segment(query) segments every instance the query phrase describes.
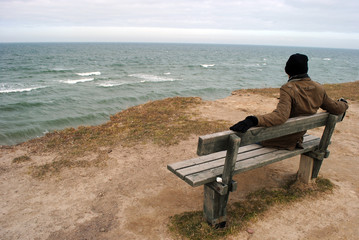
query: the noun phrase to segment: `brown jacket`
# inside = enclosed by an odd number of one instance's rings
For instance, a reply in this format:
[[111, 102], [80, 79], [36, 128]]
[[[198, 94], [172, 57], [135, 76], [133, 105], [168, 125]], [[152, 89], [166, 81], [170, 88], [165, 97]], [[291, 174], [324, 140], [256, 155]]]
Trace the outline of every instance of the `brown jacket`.
[[[344, 113], [348, 107], [347, 103], [340, 101], [335, 101], [328, 97], [322, 85], [313, 81], [309, 77], [291, 80], [280, 88], [280, 99], [276, 108], [272, 113], [256, 116], [258, 119], [258, 126], [268, 127], [282, 124], [290, 118], [299, 116], [315, 114], [319, 108], [321, 108], [331, 113], [336, 115]], [[292, 150], [301, 145], [305, 132], [298, 133], [263, 142], [262, 144], [266, 146], [282, 148]]]

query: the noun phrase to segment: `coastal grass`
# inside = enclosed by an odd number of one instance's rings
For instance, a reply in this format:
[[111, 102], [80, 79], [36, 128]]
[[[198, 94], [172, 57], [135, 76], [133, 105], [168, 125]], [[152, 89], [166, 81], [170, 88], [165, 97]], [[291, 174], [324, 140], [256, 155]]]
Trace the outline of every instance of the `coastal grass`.
[[[323, 84], [324, 87], [329, 97], [333, 99], [338, 99], [342, 97], [348, 100], [355, 101], [359, 101], [359, 96], [358, 92], [359, 86], [359, 81], [354, 81], [356, 82], [351, 82], [336, 84]], [[237, 94], [247, 94], [245, 93], [254, 94], [258, 94], [263, 96], [270, 97], [279, 98], [279, 88], [263, 88], [261, 89], [245, 89], [237, 90], [232, 93]]]
[[[41, 178], [49, 174], [60, 172], [62, 168], [83, 167], [102, 165], [108, 160], [108, 155], [113, 147], [120, 145], [126, 147], [149, 143], [150, 142], [160, 146], [169, 146], [174, 145], [183, 140], [188, 139], [192, 134], [201, 135], [218, 131], [222, 131], [228, 128], [229, 123], [224, 121], [212, 121], [199, 118], [197, 114], [191, 110], [193, 106], [199, 105], [204, 102], [200, 98], [190, 97], [176, 97], [155, 101], [151, 101], [144, 104], [129, 108], [110, 117], [110, 121], [104, 124], [96, 126], [81, 126], [77, 128], [68, 128], [60, 131], [56, 131], [49, 133], [44, 136], [25, 143], [33, 153], [39, 154], [56, 151], [60, 157], [50, 163], [32, 167], [31, 173], [34, 177]], [[96, 155], [95, 160], [89, 161], [78, 161], [77, 159], [89, 154]]]
[[203, 212], [199, 211], [187, 212], [173, 216], [171, 218], [168, 226], [173, 235], [179, 239], [203, 240], [222, 239], [230, 235], [232, 235], [244, 230], [248, 225], [249, 222], [254, 221], [264, 214], [267, 210], [276, 205], [286, 204], [301, 200], [309, 196], [318, 196], [319, 194], [332, 192], [334, 186], [330, 180], [322, 178], [318, 178], [315, 183], [311, 185], [301, 184], [299, 182], [292, 180], [289, 182], [282, 188], [274, 190], [263, 189], [253, 192], [246, 196], [245, 200], [230, 204], [227, 208], [227, 227], [217, 229], [207, 224], [203, 217]]
[[51, 175], [60, 173], [62, 169], [69, 168], [77, 168], [98, 167], [102, 167], [106, 166], [106, 161], [108, 160], [108, 156], [104, 151], [100, 151], [94, 159], [78, 160], [79, 159], [69, 158], [66, 155], [54, 160], [49, 163], [42, 164], [37, 166], [32, 166], [30, 169], [30, 174], [35, 178], [40, 179], [44, 179], [47, 175]]
[[19, 164], [20, 163], [31, 161], [31, 158], [27, 155], [22, 155], [24, 156], [20, 156], [13, 159], [12, 162], [13, 163]]

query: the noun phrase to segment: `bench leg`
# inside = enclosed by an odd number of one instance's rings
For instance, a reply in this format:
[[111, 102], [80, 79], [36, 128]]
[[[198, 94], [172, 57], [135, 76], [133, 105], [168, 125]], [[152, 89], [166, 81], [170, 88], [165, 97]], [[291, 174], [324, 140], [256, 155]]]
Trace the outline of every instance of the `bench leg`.
[[[318, 177], [319, 171], [321, 167], [323, 161], [322, 158], [311, 157], [307, 155], [301, 155], [300, 164], [298, 172], [298, 179], [303, 182], [308, 184], [309, 183]], [[326, 156], [325, 157], [329, 156], [329, 151]]]
[[305, 155], [301, 155], [299, 168], [298, 173], [298, 177], [297, 175], [298, 180], [302, 182], [307, 184], [311, 182], [312, 178], [313, 165], [314, 159], [310, 157]]
[[226, 195], [221, 195], [208, 184], [207, 184], [205, 185], [204, 186], [204, 216], [207, 222], [211, 225], [215, 227], [221, 227], [219, 228], [225, 227], [226, 223], [226, 206], [228, 201], [229, 193], [225, 194]]
[[214, 188], [212, 184], [208, 184], [204, 185], [204, 216], [208, 223], [216, 227], [225, 227], [226, 223], [226, 207], [228, 200], [229, 195], [229, 191], [233, 191], [232, 178], [233, 173], [237, 159], [238, 149], [241, 141], [239, 137], [232, 133], [229, 138], [223, 173], [222, 176], [223, 182], [226, 186], [230, 186], [226, 193], [221, 194]]
[[312, 178], [312, 179], [316, 179], [318, 177], [319, 171], [321, 167], [323, 160], [318, 159], [314, 159], [313, 165]]

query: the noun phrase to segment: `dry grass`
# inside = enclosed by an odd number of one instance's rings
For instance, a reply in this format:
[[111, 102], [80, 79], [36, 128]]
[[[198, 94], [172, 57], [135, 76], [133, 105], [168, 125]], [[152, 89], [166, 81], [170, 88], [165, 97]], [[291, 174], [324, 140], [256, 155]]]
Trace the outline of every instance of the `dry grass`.
[[25, 155], [22, 156], [18, 157], [17, 157], [13, 159], [12, 163], [18, 163], [16, 164], [21, 163], [31, 161], [31, 158], [29, 156]]
[[[195, 113], [189, 111], [191, 107], [202, 103], [201, 98], [185, 97], [175, 97], [151, 102], [130, 108], [114, 115], [110, 117], [110, 121], [104, 124], [96, 126], [82, 126], [76, 129], [70, 128], [60, 131], [56, 131], [47, 134], [43, 137], [25, 143], [33, 153], [40, 154], [54, 151], [61, 157], [53, 162], [39, 166], [34, 167], [31, 172], [33, 176], [41, 178], [48, 174], [60, 172], [62, 168], [83, 167], [98, 165], [104, 162], [108, 159], [107, 154], [114, 146], [121, 145], [127, 147], [152, 142], [161, 146], [166, 146], [176, 144], [180, 141], [186, 139], [193, 134], [200, 135], [227, 129], [229, 123], [222, 121], [210, 121], [203, 119], [198, 119]], [[98, 154], [96, 160], [91, 163], [87, 162], [79, 162], [75, 160], [87, 154]]]
[[203, 211], [187, 212], [173, 216], [170, 220], [169, 227], [170, 231], [179, 239], [203, 240], [208, 239], [223, 239], [227, 236], [235, 234], [243, 230], [246, 225], [250, 222], [264, 214], [271, 206], [282, 204], [286, 204], [301, 200], [308, 196], [314, 197], [324, 193], [329, 193], [333, 191], [334, 186], [328, 179], [318, 178], [315, 184], [309, 187], [307, 184], [301, 184], [296, 181], [292, 180], [285, 186], [282, 188], [274, 190], [262, 189], [247, 195], [246, 199], [242, 201], [233, 203], [227, 207], [227, 217], [228, 221], [226, 227], [222, 229], [217, 229], [207, 224], [203, 217]]
[[[334, 99], [338, 99], [342, 97], [348, 100], [355, 101], [359, 101], [359, 81], [354, 81], [356, 82], [352, 82], [337, 84], [325, 84], [323, 85], [327, 92], [328, 96], [329, 96]], [[237, 90], [232, 93], [235, 94], [244, 94], [248, 93], [253, 94], [257, 94], [268, 97], [273, 97], [278, 98], [279, 96], [279, 88], [265, 88], [261, 89], [247, 89]]]

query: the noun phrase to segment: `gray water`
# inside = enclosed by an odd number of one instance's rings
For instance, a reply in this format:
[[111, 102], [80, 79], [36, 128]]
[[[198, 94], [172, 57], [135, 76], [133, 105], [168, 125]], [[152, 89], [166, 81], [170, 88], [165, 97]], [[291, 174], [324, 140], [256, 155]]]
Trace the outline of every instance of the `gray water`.
[[198, 96], [208, 100], [212, 100], [227, 97], [233, 90], [245, 88], [279, 87], [288, 80], [284, 70], [284, 65], [290, 55], [297, 52], [306, 54], [309, 58], [309, 74], [313, 80], [323, 83], [339, 83], [359, 80], [359, 50], [258, 46], [231, 45], [173, 44], [119, 43], [15, 43], [13, 44], [0, 44], [0, 145], [9, 145], [19, 143], [57, 129], [82, 125], [94, 125], [109, 121], [109, 116], [129, 107], [153, 100], [177, 96]]

